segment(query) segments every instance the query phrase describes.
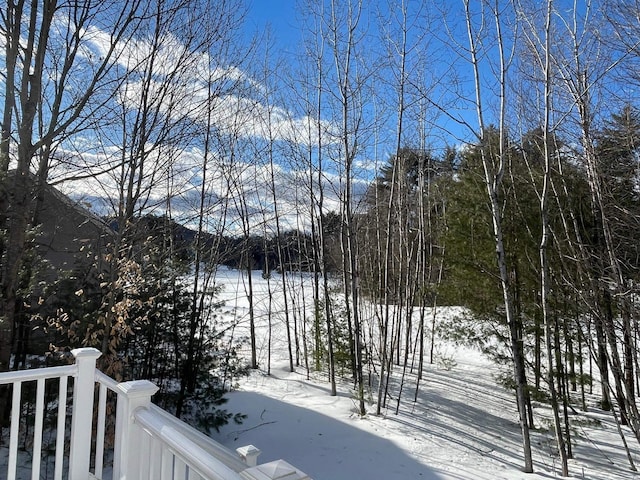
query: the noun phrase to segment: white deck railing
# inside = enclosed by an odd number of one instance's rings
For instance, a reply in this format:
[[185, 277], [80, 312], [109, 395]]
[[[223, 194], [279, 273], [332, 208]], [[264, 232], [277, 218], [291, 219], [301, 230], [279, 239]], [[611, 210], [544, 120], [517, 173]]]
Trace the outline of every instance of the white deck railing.
[[[151, 396], [158, 390], [154, 384], [146, 380], [118, 383], [95, 369], [100, 352], [90, 347], [72, 351], [76, 361], [74, 365], [4, 373], [0, 373], [0, 385], [5, 385], [5, 399], [11, 398], [9, 441], [8, 449], [0, 445], [6, 453], [6, 475], [0, 462], [0, 478], [11, 480], [50, 478], [54, 480], [85, 480], [92, 478], [103, 480], [306, 480], [308, 476], [281, 460], [256, 466], [259, 450], [252, 446], [243, 447], [236, 452], [231, 451], [151, 403]], [[69, 377], [72, 379], [73, 403], [68, 406]], [[50, 442], [43, 450], [43, 440], [45, 433]]]

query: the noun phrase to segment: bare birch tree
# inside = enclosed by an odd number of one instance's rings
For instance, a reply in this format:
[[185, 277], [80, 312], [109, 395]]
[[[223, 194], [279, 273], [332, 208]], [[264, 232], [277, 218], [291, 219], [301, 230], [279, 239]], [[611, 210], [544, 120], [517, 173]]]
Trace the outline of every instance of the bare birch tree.
[[[485, 184], [490, 206], [498, 270], [502, 290], [506, 321], [509, 328], [514, 372], [514, 379], [524, 454], [524, 471], [528, 473], [533, 472], [533, 466], [528, 421], [526, 416], [527, 406], [527, 386], [522, 335], [522, 327], [514, 311], [513, 294], [503, 238], [502, 215], [500, 200], [501, 191], [506, 162], [506, 129], [507, 75], [511, 60], [506, 49], [506, 40], [503, 35], [503, 8], [497, 1], [492, 5], [488, 2], [483, 2], [479, 7], [482, 11], [474, 13], [480, 16], [480, 24], [476, 20], [469, 0], [463, 0], [468, 37], [468, 54], [474, 77], [475, 103], [478, 124], [481, 159], [483, 167]], [[482, 43], [482, 30], [489, 26], [482, 23], [488, 13], [495, 26], [495, 41], [498, 52], [496, 72], [497, 77], [499, 107], [497, 120], [499, 140], [498, 151], [494, 153], [486, 141], [487, 126], [485, 122], [485, 92], [480, 71], [482, 57], [485, 53], [486, 45]]]
[[360, 414], [366, 414], [363, 368], [362, 320], [360, 316], [360, 297], [358, 251], [356, 238], [357, 226], [355, 216], [355, 196], [353, 191], [354, 185], [355, 163], [362, 147], [364, 130], [363, 104], [368, 73], [359, 52], [363, 40], [364, 26], [363, 20], [364, 8], [360, 0], [350, 1], [345, 4], [332, 0], [326, 21], [327, 29], [327, 36], [326, 40], [330, 47], [334, 67], [333, 78], [336, 82], [332, 93], [336, 101], [336, 119], [340, 126], [335, 139], [339, 158], [334, 159], [340, 162], [343, 189], [341, 193], [341, 205], [342, 225], [341, 246], [343, 257], [343, 283], [345, 299], [345, 309], [350, 333], [354, 375]]
[[551, 49], [553, 36], [552, 23], [554, 12], [553, 0], [547, 0], [542, 32], [538, 32], [537, 26], [532, 22], [526, 20], [536, 18], [528, 11], [521, 13], [523, 22], [528, 22], [524, 29], [524, 34], [542, 74], [543, 94], [542, 117], [542, 127], [543, 157], [544, 161], [542, 186], [538, 196], [540, 204], [541, 224], [541, 234], [539, 246], [540, 272], [540, 298], [545, 336], [547, 364], [547, 383], [549, 390], [553, 415], [555, 435], [563, 476], [569, 476], [567, 454], [559, 412], [558, 399], [554, 375], [558, 373], [554, 367], [554, 338], [552, 332], [550, 304], [551, 272], [549, 261], [550, 240], [552, 235], [549, 217], [551, 188], [550, 184], [552, 165], [557, 156], [552, 147], [552, 98], [553, 94], [552, 73], [553, 66]]
[[[610, 407], [615, 415], [615, 406], [609, 403], [612, 397], [618, 405], [622, 422], [628, 423], [637, 439], [640, 440], [638, 408], [636, 403], [633, 382], [633, 346], [630, 333], [632, 329], [630, 313], [628, 281], [618, 244], [613, 232], [616, 216], [610, 214], [611, 205], [605, 192], [607, 182], [603, 170], [603, 164], [598, 152], [597, 124], [598, 118], [597, 101], [610, 75], [633, 51], [633, 44], [627, 44], [628, 38], [618, 44], [623, 46], [618, 54], [610, 60], [605, 61], [600, 52], [604, 46], [601, 36], [590, 35], [595, 21], [590, 1], [581, 16], [575, 8], [572, 16], [563, 21], [568, 44], [566, 49], [556, 61], [560, 78], [570, 100], [571, 112], [575, 114], [580, 145], [579, 154], [585, 169], [589, 188], [591, 217], [594, 226], [592, 238], [585, 244], [578, 244], [584, 264], [585, 277], [589, 282], [594, 295], [589, 298], [582, 296], [586, 306], [593, 314], [596, 333], [596, 358], [600, 372], [603, 407]], [[620, 329], [616, 326], [618, 321], [615, 315], [619, 315]]]
[[320, 2], [317, 9], [311, 8], [310, 21], [312, 25], [309, 32], [310, 38], [305, 44], [305, 52], [314, 63], [308, 67], [310, 71], [305, 90], [309, 92], [305, 100], [305, 111], [309, 117], [307, 133], [308, 137], [306, 155], [309, 178], [309, 195], [311, 215], [311, 223], [314, 255], [314, 300], [315, 336], [317, 365], [319, 365], [322, 347], [320, 320], [323, 316], [326, 327], [327, 365], [330, 387], [332, 396], [337, 395], [334, 347], [334, 330], [332, 300], [330, 293], [328, 265], [328, 254], [325, 217], [325, 149], [324, 140], [327, 135], [323, 129], [323, 106], [325, 102], [324, 81], [325, 73], [325, 32], [324, 23], [325, 11], [324, 2]]

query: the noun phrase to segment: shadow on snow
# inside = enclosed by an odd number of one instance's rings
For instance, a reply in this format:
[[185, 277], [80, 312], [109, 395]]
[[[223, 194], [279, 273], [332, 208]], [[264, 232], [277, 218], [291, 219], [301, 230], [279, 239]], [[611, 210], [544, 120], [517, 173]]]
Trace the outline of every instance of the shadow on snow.
[[250, 412], [242, 425], [230, 424], [222, 427], [219, 433], [211, 435], [232, 450], [251, 443], [262, 450], [258, 463], [265, 463], [282, 458], [304, 472], [315, 480], [350, 480], [360, 478], [383, 478], [387, 480], [416, 479], [437, 480], [441, 478], [428, 468], [411, 457], [391, 442], [345, 423], [308, 409], [299, 407], [253, 392], [238, 391], [227, 395], [234, 411]]

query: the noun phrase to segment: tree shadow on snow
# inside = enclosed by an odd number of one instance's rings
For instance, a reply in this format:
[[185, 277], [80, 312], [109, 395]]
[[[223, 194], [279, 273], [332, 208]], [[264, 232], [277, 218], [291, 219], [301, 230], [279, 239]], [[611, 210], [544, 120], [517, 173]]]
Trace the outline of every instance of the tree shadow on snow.
[[361, 478], [377, 478], [389, 480], [423, 479], [428, 480], [440, 480], [439, 476], [389, 441], [309, 409], [295, 406], [257, 393], [239, 391], [228, 395], [234, 411], [249, 413], [242, 425], [232, 424], [221, 427], [219, 434], [211, 433], [217, 441], [232, 449], [251, 444], [260, 449], [259, 464], [279, 459], [283, 459], [304, 472], [315, 480], [351, 480]]

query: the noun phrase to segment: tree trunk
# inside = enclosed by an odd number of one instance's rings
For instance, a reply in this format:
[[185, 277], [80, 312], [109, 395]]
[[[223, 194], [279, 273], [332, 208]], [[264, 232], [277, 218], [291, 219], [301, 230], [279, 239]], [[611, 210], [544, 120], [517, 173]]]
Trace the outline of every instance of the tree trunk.
[[[478, 119], [482, 161], [485, 183], [492, 221], [496, 258], [505, 311], [505, 319], [509, 329], [513, 363], [514, 379], [516, 386], [516, 400], [518, 408], [524, 455], [524, 472], [529, 473], [533, 472], [533, 467], [527, 410], [527, 391], [526, 370], [521, 326], [514, 314], [513, 295], [509, 277], [507, 261], [503, 235], [501, 203], [499, 197], [504, 172], [506, 131], [505, 123], [506, 80], [507, 66], [505, 62], [504, 43], [501, 31], [501, 20], [498, 7], [493, 11], [496, 28], [500, 63], [499, 75], [500, 101], [499, 133], [500, 137], [499, 153], [493, 159], [485, 143], [484, 107], [482, 101], [480, 66], [477, 41], [473, 27], [469, 0], [463, 0], [465, 11], [465, 18], [469, 43], [470, 60], [474, 75], [477, 115]], [[498, 164], [494, 171], [493, 160]]]

